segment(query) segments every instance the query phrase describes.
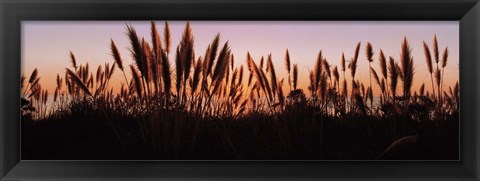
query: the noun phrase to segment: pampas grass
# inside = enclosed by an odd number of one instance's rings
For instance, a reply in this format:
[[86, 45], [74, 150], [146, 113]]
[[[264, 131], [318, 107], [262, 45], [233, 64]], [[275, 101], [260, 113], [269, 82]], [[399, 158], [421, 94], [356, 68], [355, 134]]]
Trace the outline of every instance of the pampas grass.
[[[275, 69], [273, 65], [272, 60], [271, 54], [268, 55], [267, 64], [267, 72], [271, 73], [270, 74], [270, 78], [271, 90], [275, 96], [276, 92], [277, 94], [277, 81]], [[282, 89], [282, 87], [278, 87], [281, 89]]]
[[362, 43], [358, 42], [355, 51], [354, 58], [350, 60], [350, 62], [348, 66], [350, 68], [351, 72], [352, 79], [355, 79], [355, 77], [357, 65], [358, 58], [361, 44]]
[[339, 74], [337, 66], [334, 66], [333, 70], [332, 71], [333, 76], [335, 80], [337, 87], [339, 87], [339, 80], [340, 82], [339, 78]]
[[435, 33], [433, 43], [433, 49], [435, 61], [438, 65], [439, 62], [439, 51], [437, 37]]
[[419, 92], [420, 96], [424, 96], [425, 90], [425, 84], [422, 84], [419, 89]]
[[214, 62], [217, 55], [218, 48], [220, 40], [220, 34], [217, 34], [213, 40], [209, 47], [209, 49], [207, 49], [206, 58], [206, 64], [204, 68], [207, 71], [205, 72], [208, 76], [208, 74], [211, 74], [212, 68], [215, 62]]
[[200, 56], [198, 60], [196, 63], [195, 68], [194, 66], [194, 71], [192, 81], [191, 92], [192, 96], [196, 90], [200, 82], [200, 77], [202, 70], [202, 66], [203, 66], [202, 62], [202, 58]]
[[[29, 77], [22, 76], [23, 98], [39, 111], [31, 113], [33, 120], [47, 120], [56, 118], [91, 119], [92, 114], [100, 120], [89, 124], [97, 129], [105, 118], [119, 140], [127, 142], [122, 153], [132, 158], [165, 159], [188, 159], [207, 158], [208, 152], [216, 152], [212, 157], [241, 159], [258, 158], [292, 158], [300, 155], [306, 158], [346, 158], [341, 155], [351, 155], [360, 158], [370, 158], [391, 140], [407, 132], [413, 132], [418, 129], [415, 124], [405, 127], [395, 128], [396, 124], [414, 120], [429, 121], [440, 121], [458, 113], [459, 91], [458, 82], [447, 90], [443, 90], [443, 81], [449, 53], [446, 47], [436, 70], [432, 65], [429, 47], [425, 42], [423, 48], [433, 83], [437, 84], [435, 91], [427, 91], [422, 83], [418, 91], [410, 94], [414, 81], [414, 64], [410, 47], [406, 38], [401, 42], [399, 64], [391, 57], [387, 60], [381, 48], [379, 54], [379, 69], [373, 68], [374, 52], [371, 43], [366, 43], [365, 54], [369, 67], [370, 85], [361, 81], [366, 70], [358, 62], [361, 42], [357, 43], [352, 56], [347, 58], [343, 52], [338, 63], [326, 61], [326, 52], [318, 51], [313, 67], [302, 67], [308, 70], [308, 78], [299, 73], [299, 65], [286, 49], [283, 62], [287, 77], [278, 75], [272, 53], [260, 55], [256, 62], [248, 51], [245, 64], [236, 66], [230, 43], [226, 41], [220, 45], [220, 34], [216, 34], [204, 52], [195, 52], [194, 33], [189, 22], [185, 26], [179, 45], [173, 49], [174, 54], [169, 56], [172, 36], [167, 21], [164, 26], [163, 40], [158, 31], [156, 22], [150, 21], [150, 38], [139, 37], [133, 25], [126, 25], [126, 34], [129, 42], [132, 64], [126, 64], [114, 40], [110, 40], [109, 49], [114, 63], [101, 64], [92, 72], [88, 63], [78, 66], [74, 55], [70, 51], [70, 62], [65, 72], [65, 89], [61, 89], [64, 81], [57, 73], [51, 112], [46, 113], [48, 91], [40, 85], [40, 77], [36, 68]], [[114, 84], [116, 67], [122, 71], [125, 81], [118, 90]], [[428, 97], [434, 92], [445, 96], [443, 100]], [[375, 94], [372, 77], [382, 92]], [[308, 83], [308, 95], [302, 90], [303, 83]], [[347, 81], [347, 63], [352, 79]], [[23, 109], [21, 114], [26, 115], [29, 109]], [[288, 87], [284, 88], [283, 81], [288, 81]], [[378, 139], [373, 135], [387, 135]], [[430, 101], [439, 105], [430, 107]], [[131, 72], [127, 80], [126, 69]], [[404, 87], [397, 86], [400, 79]], [[403, 110], [399, 109], [399, 103], [403, 103]], [[170, 56], [175, 65], [170, 66]], [[338, 147], [337, 142], [348, 147]], [[355, 145], [354, 153], [349, 145]], [[113, 133], [108, 130], [101, 134]], [[343, 71], [343, 82], [340, 76]], [[398, 94], [397, 88], [403, 92]], [[378, 95], [379, 101], [374, 103]], [[371, 142], [379, 142], [377, 146]], [[94, 145], [97, 140], [91, 140]]]
[[403, 80], [403, 95], [405, 98], [409, 98], [411, 93], [411, 89], [413, 82], [413, 76], [414, 72], [413, 67], [413, 59], [411, 55], [411, 49], [409, 45], [406, 37], [405, 36], [401, 47], [401, 58], [400, 56], [401, 64], [401, 69]]
[[321, 78], [322, 72], [323, 59], [324, 59], [322, 55], [322, 51], [319, 51], [316, 61], [314, 69], [314, 82], [313, 89], [315, 93], [319, 88], [319, 83]]
[[154, 51], [152, 52], [156, 55], [154, 56], [160, 56], [162, 49], [163, 51], [161, 39], [157, 29], [155, 21], [151, 21], [151, 34], [153, 49]]
[[397, 62], [396, 64], [394, 60], [391, 56], [390, 59], [390, 61], [388, 69], [390, 74], [390, 88], [391, 92], [392, 100], [395, 101], [397, 85], [399, 76], [399, 73], [397, 67], [398, 67]]
[[448, 52], [448, 47], [446, 47], [443, 54], [442, 59], [442, 68], [445, 68], [447, 64], [448, 60], [449, 50]]
[[171, 76], [170, 65], [166, 50], [161, 52], [162, 58], [161, 57], [162, 67], [161, 71], [162, 73], [162, 77], [165, 95], [166, 101], [166, 105], [168, 106], [170, 98], [171, 90]]
[[297, 64], [294, 64], [293, 67], [293, 81], [292, 79], [293, 83], [293, 89], [296, 90], [297, 90], [298, 76], [298, 68]]
[[427, 69], [431, 76], [432, 91], [435, 96], [435, 91], [434, 91], [435, 89], [433, 79], [433, 68], [431, 54], [430, 50], [428, 46], [425, 42], [423, 42], [424, 52], [426, 63], [427, 65]]
[[[383, 81], [385, 81], [385, 84], [388, 84], [388, 76], [387, 65], [387, 61], [385, 56], [382, 50], [383, 49], [380, 49], [379, 58], [379, 64], [381, 72], [383, 76], [382, 82]], [[387, 88], [384, 86], [385, 88], [381, 90], [383, 91], [385, 95], [388, 95], [388, 89], [384, 89]]]
[[176, 80], [175, 84], [176, 86], [177, 96], [179, 96], [181, 92], [181, 87], [183, 80], [182, 81], [184, 73], [183, 74], [184, 69], [183, 71], [184, 68], [179, 48], [178, 46], [176, 50], [175, 63], [175, 67], [176, 75], [175, 73]]
[[194, 58], [193, 46], [194, 42], [192, 31], [189, 22], [186, 23], [185, 29], [183, 33], [182, 39], [179, 46], [180, 48], [180, 52], [179, 50], [180, 56], [183, 75], [184, 89], [186, 86], [186, 82], [190, 73], [191, 69], [192, 62]]
[[72, 64], [72, 66], [75, 70], [76, 71], [78, 67], [77, 66], [76, 59], [73, 53], [72, 54], [71, 50], [69, 56], [70, 54], [70, 60]]
[[[123, 61], [117, 47], [114, 42], [112, 38], [110, 47], [111, 49], [111, 53], [113, 57], [115, 62], [118, 67], [122, 72], [124, 77], [125, 83], [128, 84], [128, 82], [125, 73], [123, 65]], [[98, 80], [102, 69], [101, 70], [101, 66], [100, 65], [97, 69], [96, 80]]]
[[116, 63], [116, 64], [120, 70], [124, 71], [123, 65], [123, 61], [122, 60], [119, 52], [112, 38], [111, 40], [111, 55], [113, 56], [114, 60]]
[[66, 72], [68, 75], [71, 81], [83, 91], [86, 95], [93, 96], [90, 92], [88, 88], [87, 87], [74, 72], [67, 68], [66, 67]]
[[138, 36], [134, 27], [130, 25], [127, 25], [127, 34], [129, 38], [131, 47], [130, 51], [132, 57], [135, 62], [137, 67], [140, 71], [142, 75], [146, 75], [145, 65], [145, 61], [143, 55], [143, 49], [142, 44], [138, 37]]
[[143, 91], [142, 90], [142, 84], [140, 78], [140, 76], [137, 71], [133, 65], [130, 65], [131, 72], [132, 76], [134, 82], [135, 90], [137, 94], [140, 99], [142, 98]]
[[286, 49], [285, 58], [285, 67], [287, 71], [288, 79], [288, 83], [290, 87], [290, 90], [292, 90], [291, 85], [291, 80], [290, 76], [291, 68], [291, 62], [289, 53], [288, 49]]
[[170, 52], [171, 48], [171, 35], [169, 25], [167, 21], [165, 21], [164, 30], [164, 37], [165, 49], [167, 56]]
[[443, 90], [444, 74], [445, 68], [447, 64], [448, 60], [449, 50], [448, 52], [448, 47], [446, 47], [443, 54], [442, 59], [442, 75], [441, 88], [439, 89]]
[[36, 67], [32, 72], [29, 79], [28, 83], [33, 84], [34, 82], [34, 81], [38, 79], [38, 70]]
[[[369, 78], [370, 76], [370, 88], [372, 85], [372, 79], [371, 74], [372, 76], [372, 71], [371, 62], [373, 62], [373, 54], [374, 54], [372, 46], [370, 42], [367, 42], [366, 49], [366, 53], [367, 59], [369, 63], [370, 73]], [[373, 106], [373, 104], [372, 102], [370, 106]]]
[[224, 77], [229, 64], [231, 52], [230, 47], [228, 41], [223, 45], [223, 46], [222, 50], [220, 52], [217, 60], [215, 66], [214, 70], [213, 68], [212, 81], [214, 86], [213, 93], [217, 92], [221, 85], [221, 83]]
[[[370, 71], [371, 73], [374, 77], [374, 79], [379, 86], [380, 88], [381, 86], [381, 82], [379, 77], [376, 71], [371, 66]], [[382, 91], [384, 91], [383, 89]]]

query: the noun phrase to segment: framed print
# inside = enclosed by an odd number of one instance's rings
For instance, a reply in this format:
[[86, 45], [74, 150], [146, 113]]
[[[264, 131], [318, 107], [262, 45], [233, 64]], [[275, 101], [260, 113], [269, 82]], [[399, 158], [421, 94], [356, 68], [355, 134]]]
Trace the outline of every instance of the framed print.
[[411, 1], [387, 2], [271, 1], [139, 1], [1, 1], [1, 130], [1, 178], [5, 180], [66, 179], [307, 179], [329, 180], [334, 179], [427, 179], [478, 180], [478, 115], [479, 1]]
[[329, 22], [311, 21], [165, 21], [158, 25], [156, 21], [111, 22], [107, 21], [22, 21], [21, 134], [21, 159], [26, 160], [306, 160], [459, 160], [459, 25], [457, 21], [416, 22], [358, 21]]

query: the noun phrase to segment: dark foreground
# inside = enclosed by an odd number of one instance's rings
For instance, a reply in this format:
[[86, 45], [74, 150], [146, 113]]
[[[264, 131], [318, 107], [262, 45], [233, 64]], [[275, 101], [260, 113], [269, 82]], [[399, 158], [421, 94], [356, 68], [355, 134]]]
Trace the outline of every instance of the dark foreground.
[[[310, 107], [301, 108], [289, 107], [282, 114], [268, 115], [253, 112], [244, 117], [208, 118], [199, 119], [195, 116], [178, 110], [171, 110], [148, 115], [142, 118], [133, 118], [114, 111], [102, 111], [84, 108], [70, 113], [58, 114], [47, 119], [33, 122], [24, 117], [22, 121], [22, 159], [27, 160], [184, 160], [371, 160], [375, 159], [424, 160], [458, 160], [458, 112], [451, 115], [447, 115], [443, 121], [434, 122], [430, 120], [424, 121], [413, 120], [412, 115], [376, 116], [357, 114], [350, 114], [333, 117], [320, 114]], [[415, 136], [414, 139], [404, 139], [398, 142], [386, 153], [382, 154], [394, 141], [406, 136]]]

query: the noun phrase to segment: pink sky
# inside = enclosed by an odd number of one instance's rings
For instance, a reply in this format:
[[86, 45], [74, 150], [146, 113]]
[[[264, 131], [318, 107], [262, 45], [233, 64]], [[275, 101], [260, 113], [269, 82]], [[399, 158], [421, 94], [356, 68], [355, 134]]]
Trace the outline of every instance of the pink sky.
[[[441, 54], [447, 45], [450, 53], [448, 64], [445, 70], [445, 87], [452, 86], [459, 78], [459, 21], [453, 21], [297, 21], [190, 21], [195, 41], [195, 53], [197, 57], [203, 55], [207, 47], [217, 33], [221, 33], [221, 45], [228, 40], [235, 58], [235, 67], [245, 63], [247, 50], [258, 63], [261, 56], [266, 56], [271, 53], [277, 74], [280, 79], [287, 75], [284, 66], [285, 49], [289, 49], [292, 62], [298, 64], [299, 70], [299, 87], [307, 91], [309, 69], [313, 69], [318, 52], [321, 50], [331, 65], [340, 65], [340, 58], [343, 51], [348, 59], [352, 57], [357, 42], [362, 42], [356, 77], [368, 85], [369, 76], [368, 63], [365, 56], [365, 46], [367, 42], [372, 43], [374, 51], [374, 61], [372, 65], [379, 74], [378, 55], [381, 48], [387, 57], [392, 55], [398, 62], [400, 55], [400, 47], [402, 39], [406, 36], [412, 49], [415, 71], [413, 90], [417, 90], [422, 83], [426, 83], [426, 90], [431, 90], [430, 76], [426, 68], [422, 42], [426, 41], [431, 48], [434, 34], [437, 34]], [[96, 70], [97, 66], [106, 62], [113, 63], [109, 48], [110, 38], [115, 41], [125, 62], [131, 64], [132, 60], [129, 50], [129, 41], [126, 35], [126, 24], [132, 24], [136, 29], [139, 35], [150, 41], [150, 21], [22, 21], [22, 71], [28, 77], [34, 68], [38, 68], [41, 78], [42, 87], [47, 88], [49, 92], [53, 93], [55, 86], [55, 78], [57, 74], [64, 75], [65, 68], [71, 66], [69, 59], [69, 50], [75, 54], [78, 64], [89, 62], [92, 71]], [[180, 40], [186, 21], [169, 21], [172, 35], [172, 47], [176, 47]], [[124, 81], [121, 72], [117, 70], [114, 77], [120, 77], [114, 81], [119, 85]], [[157, 28], [163, 32], [163, 21], [157, 21]], [[374, 96], [379, 93], [378, 87], [374, 84]], [[170, 61], [173, 69], [174, 62]], [[351, 74], [347, 73], [348, 80]]]

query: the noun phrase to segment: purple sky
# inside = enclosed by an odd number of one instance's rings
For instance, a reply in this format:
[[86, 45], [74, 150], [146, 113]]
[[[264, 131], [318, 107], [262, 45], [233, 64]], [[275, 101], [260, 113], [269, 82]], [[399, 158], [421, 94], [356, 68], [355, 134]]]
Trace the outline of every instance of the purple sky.
[[[318, 53], [321, 49], [331, 65], [340, 65], [341, 52], [345, 52], [347, 59], [353, 56], [356, 43], [361, 40], [362, 44], [356, 77], [366, 84], [369, 76], [368, 63], [365, 57], [365, 46], [367, 42], [371, 42], [374, 49], [374, 62], [372, 66], [378, 71], [378, 54], [381, 48], [386, 56], [393, 56], [398, 62], [400, 55], [400, 44], [405, 35], [409, 41], [414, 59], [415, 73], [413, 90], [417, 90], [422, 83], [426, 83], [426, 90], [431, 90], [430, 77], [427, 71], [423, 51], [422, 42], [426, 41], [431, 48], [434, 35], [436, 32], [441, 53], [447, 45], [450, 53], [448, 65], [445, 71], [445, 87], [453, 85], [459, 78], [459, 21], [341, 21], [269, 21], [190, 21], [194, 35], [196, 56], [203, 56], [207, 46], [217, 33], [221, 33], [221, 44], [228, 40], [235, 58], [235, 65], [245, 64], [247, 50], [257, 63], [262, 55], [266, 57], [271, 52], [278, 78], [285, 77], [284, 62], [285, 49], [289, 49], [292, 62], [299, 65], [299, 87], [305, 89], [308, 82], [308, 70], [313, 68]], [[79, 64], [89, 63], [94, 71], [98, 65], [106, 62], [113, 63], [109, 48], [110, 38], [115, 41], [126, 64], [133, 63], [129, 51], [129, 41], [126, 35], [126, 24], [132, 24], [136, 29], [139, 35], [150, 42], [150, 22], [146, 21], [40, 21], [23, 21], [22, 26], [22, 70], [27, 77], [34, 68], [38, 68], [41, 77], [41, 84], [52, 93], [54, 89], [56, 74], [64, 75], [64, 68], [70, 67], [69, 56], [69, 50], [74, 53]], [[186, 23], [185, 21], [169, 21], [172, 35], [172, 48], [177, 46]], [[116, 71], [114, 77], [120, 77], [115, 81], [119, 83], [124, 81], [120, 72]], [[157, 21], [157, 28], [163, 33], [163, 21]], [[374, 94], [378, 94], [378, 86], [374, 85]], [[347, 72], [347, 80], [351, 77]]]

